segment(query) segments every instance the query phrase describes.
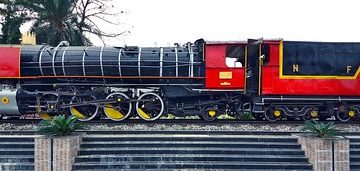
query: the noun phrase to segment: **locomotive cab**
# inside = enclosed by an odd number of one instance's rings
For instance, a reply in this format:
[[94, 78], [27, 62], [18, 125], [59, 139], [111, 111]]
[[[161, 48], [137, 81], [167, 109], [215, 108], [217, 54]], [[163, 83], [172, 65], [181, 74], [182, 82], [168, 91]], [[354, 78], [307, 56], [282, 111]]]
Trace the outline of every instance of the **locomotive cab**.
[[245, 70], [247, 54], [247, 49], [246, 42], [207, 42], [204, 46], [205, 50], [205, 54], [204, 56], [206, 68], [205, 79], [205, 87], [208, 89], [235, 89], [240, 91], [244, 91], [245, 87]]

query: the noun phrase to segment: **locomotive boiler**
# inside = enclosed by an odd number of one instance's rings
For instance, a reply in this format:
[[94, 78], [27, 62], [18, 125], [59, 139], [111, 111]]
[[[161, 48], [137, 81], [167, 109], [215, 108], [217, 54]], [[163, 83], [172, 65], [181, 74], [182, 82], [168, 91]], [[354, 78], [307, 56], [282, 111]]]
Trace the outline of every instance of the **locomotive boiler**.
[[173, 47], [139, 47], [135, 46], [121, 47], [72, 47], [63, 42], [56, 47], [41, 45], [4, 45], [0, 47], [0, 76], [1, 92], [0, 114], [12, 116], [20, 116], [24, 114], [55, 115], [59, 114], [74, 115], [83, 121], [99, 118], [109, 118], [118, 122], [131, 116], [138, 116], [147, 121], [156, 120], [164, 114], [172, 114], [178, 116], [197, 115], [211, 122], [220, 114], [226, 114], [237, 117], [247, 112], [252, 114], [256, 119], [274, 121], [282, 119], [292, 120], [318, 118], [322, 120], [334, 117], [343, 122], [357, 118], [360, 112], [360, 82], [358, 77], [360, 61], [360, 43], [303, 42], [276, 40], [251, 39], [244, 41], [205, 41], [201, 39], [195, 42]]

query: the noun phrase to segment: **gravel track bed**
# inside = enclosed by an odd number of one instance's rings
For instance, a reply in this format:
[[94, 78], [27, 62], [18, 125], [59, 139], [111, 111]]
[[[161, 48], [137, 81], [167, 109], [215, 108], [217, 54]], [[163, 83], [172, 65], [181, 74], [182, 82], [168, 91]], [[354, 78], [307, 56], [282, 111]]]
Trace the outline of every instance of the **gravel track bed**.
[[[103, 131], [101, 130], [118, 131], [155, 131], [159, 130], [178, 131], [242, 131], [249, 131], [280, 132], [302, 132], [303, 124], [284, 124], [280, 123], [276, 124], [272, 123], [245, 123], [243, 124], [235, 122], [233, 123], [214, 123], [216, 124], [208, 123], [182, 123], [178, 124], [174, 123], [132, 123], [124, 124], [126, 123], [118, 124], [99, 124], [95, 124], [93, 123], [89, 124], [85, 124], [85, 130], [96, 130]], [[37, 129], [36, 123], [26, 124], [2, 123], [0, 126], [0, 131], [15, 131], [24, 130], [33, 131]], [[360, 132], [359, 124], [338, 124], [338, 130], [344, 132]]]

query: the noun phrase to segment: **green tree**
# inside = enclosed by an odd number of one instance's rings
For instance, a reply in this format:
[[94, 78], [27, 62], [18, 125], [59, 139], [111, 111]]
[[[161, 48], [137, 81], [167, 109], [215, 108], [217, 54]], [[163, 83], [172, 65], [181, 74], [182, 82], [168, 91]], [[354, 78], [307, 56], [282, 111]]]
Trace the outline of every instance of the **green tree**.
[[16, 0], [2, 0], [0, 4], [0, 9], [1, 23], [0, 23], [2, 27], [1, 28], [0, 43], [5, 44], [19, 44], [21, 41], [21, 37], [20, 26], [25, 22], [30, 20], [29, 11]]
[[59, 42], [66, 40], [72, 45], [83, 45], [89, 42], [82, 34], [77, 27], [77, 16], [73, 14], [77, 0], [42, 0], [36, 2], [31, 3], [25, 2], [24, 5], [32, 11], [35, 15], [34, 19], [34, 23], [31, 29], [32, 32], [36, 33], [37, 37], [37, 44], [45, 43], [54, 46], [58, 45]]
[[97, 36], [103, 41], [103, 37], [116, 37], [126, 32], [114, 33], [108, 33], [101, 30], [94, 20], [105, 22], [116, 25], [117, 23], [106, 18], [112, 17], [115, 18], [119, 15], [116, 13], [111, 13], [107, 12], [113, 7], [108, 5], [112, 0], [39, 0], [35, 3], [33, 2], [24, 4], [35, 13], [36, 13], [35, 22], [31, 30], [37, 34], [37, 43], [46, 43], [55, 46], [60, 42], [64, 40], [68, 41], [72, 45], [91, 45], [91, 43], [85, 34], [93, 34]]
[[102, 41], [104, 37], [115, 37], [127, 32], [119, 32], [115, 29], [115, 33], [110, 33], [102, 31], [98, 25], [99, 21], [116, 25], [120, 23], [112, 22], [118, 20], [118, 14], [123, 13], [122, 11], [119, 13], [108, 13], [113, 6], [109, 5], [112, 0], [30, 0], [0, 0], [0, 7], [2, 19], [2, 30], [1, 43], [18, 43], [21, 36], [19, 28], [25, 21], [31, 21], [32, 23], [31, 31], [37, 34], [37, 44], [48, 44], [56, 47], [61, 41], [68, 41], [72, 45], [91, 45], [90, 40], [84, 35], [88, 35], [92, 34], [98, 36]]

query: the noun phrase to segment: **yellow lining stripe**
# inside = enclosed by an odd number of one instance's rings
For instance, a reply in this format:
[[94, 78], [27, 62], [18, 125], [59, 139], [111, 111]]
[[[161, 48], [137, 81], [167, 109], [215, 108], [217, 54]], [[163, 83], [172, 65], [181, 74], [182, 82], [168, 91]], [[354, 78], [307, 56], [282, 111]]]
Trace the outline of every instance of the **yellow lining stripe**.
[[282, 79], [342, 79], [353, 80], [357, 79], [357, 78], [360, 73], [360, 67], [358, 67], [356, 72], [355, 75], [351, 76], [346, 76], [328, 75], [283, 75], [283, 40], [280, 40], [279, 49], [279, 63], [280, 67], [279, 72], [279, 78]]

